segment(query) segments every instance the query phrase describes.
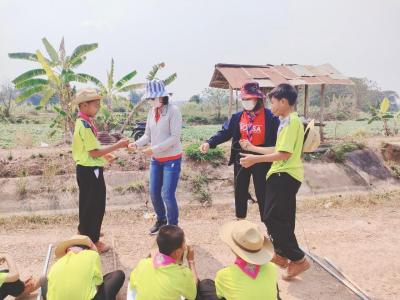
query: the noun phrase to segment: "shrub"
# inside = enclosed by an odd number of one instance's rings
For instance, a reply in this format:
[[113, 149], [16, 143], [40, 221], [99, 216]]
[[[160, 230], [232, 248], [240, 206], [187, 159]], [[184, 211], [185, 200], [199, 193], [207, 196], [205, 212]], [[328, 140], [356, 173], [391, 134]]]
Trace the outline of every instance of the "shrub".
[[199, 149], [200, 145], [199, 143], [194, 143], [186, 147], [184, 151], [186, 155], [190, 160], [200, 162], [206, 161], [205, 162], [215, 163], [219, 164], [223, 159], [224, 161], [225, 155], [224, 150], [221, 148], [209, 149], [209, 150], [206, 154], [201, 153]]
[[346, 154], [354, 151], [363, 149], [365, 146], [364, 144], [356, 142], [346, 142], [332, 148], [330, 152], [330, 157], [336, 162], [340, 163], [344, 162]]

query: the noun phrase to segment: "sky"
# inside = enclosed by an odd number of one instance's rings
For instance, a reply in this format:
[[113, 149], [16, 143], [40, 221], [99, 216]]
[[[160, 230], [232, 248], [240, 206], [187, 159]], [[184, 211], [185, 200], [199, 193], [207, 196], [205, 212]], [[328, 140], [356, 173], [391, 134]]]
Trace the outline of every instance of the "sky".
[[133, 82], [143, 82], [152, 65], [165, 61], [166, 67], [159, 75], [160, 80], [174, 72], [178, 72], [178, 79], [168, 87], [176, 100], [185, 100], [200, 92], [209, 85], [216, 63], [257, 64], [273, 64], [292, 63], [316, 65], [330, 63], [346, 76], [366, 77], [377, 82], [382, 89], [391, 89], [400, 93], [400, 1], [394, 0], [279, 0], [240, 0], [223, 1], [219, 0], [147, 0], [143, 1], [125, 0], [70, 0], [66, 1], [52, 0], [0, 0], [0, 82], [12, 79], [36, 64], [26, 61], [12, 60], [6, 55], [10, 52], [33, 52], [39, 49], [45, 52], [41, 39], [45, 36], [57, 49], [63, 36], [68, 54], [79, 44], [98, 42], [98, 49], [87, 55], [87, 60], [78, 71], [91, 74], [104, 81], [113, 57], [115, 61], [115, 80], [135, 69], [139, 72]]

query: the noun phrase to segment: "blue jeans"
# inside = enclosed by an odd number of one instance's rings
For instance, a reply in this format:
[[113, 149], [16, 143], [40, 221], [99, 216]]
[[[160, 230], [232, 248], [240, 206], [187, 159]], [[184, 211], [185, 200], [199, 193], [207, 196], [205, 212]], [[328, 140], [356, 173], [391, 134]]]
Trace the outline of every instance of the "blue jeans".
[[175, 194], [180, 175], [181, 167], [181, 157], [180, 159], [164, 162], [160, 162], [154, 159], [151, 159], [150, 168], [150, 176], [149, 185], [150, 195], [154, 209], [156, 213], [158, 222], [167, 220], [168, 224], [173, 225], [177, 225], [179, 215], [177, 202]]

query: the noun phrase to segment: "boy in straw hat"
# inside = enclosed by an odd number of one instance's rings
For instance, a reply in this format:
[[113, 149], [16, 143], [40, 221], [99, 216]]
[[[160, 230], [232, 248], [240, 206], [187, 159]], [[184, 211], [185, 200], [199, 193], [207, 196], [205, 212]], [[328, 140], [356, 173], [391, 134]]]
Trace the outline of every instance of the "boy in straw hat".
[[272, 166], [267, 175], [266, 192], [266, 197], [263, 221], [266, 226], [274, 244], [275, 252], [272, 262], [283, 268], [287, 269], [287, 274], [282, 278], [289, 280], [307, 270], [310, 266], [303, 251], [299, 248], [294, 231], [295, 230], [296, 196], [304, 177], [303, 165], [301, 160], [304, 138], [304, 127], [295, 109], [295, 105], [297, 100], [297, 92], [295, 88], [288, 84], [281, 84], [272, 90], [269, 96], [271, 104], [271, 109], [274, 114], [280, 117], [280, 124], [278, 131], [276, 146], [271, 148], [256, 147], [247, 142], [242, 142], [242, 147], [247, 150], [263, 154], [258, 156], [249, 154], [242, 154], [241, 165], [247, 168], [257, 163], [264, 162], [273, 162]]
[[99, 253], [107, 252], [110, 248], [99, 240], [102, 221], [104, 216], [106, 200], [106, 189], [103, 174], [103, 167], [107, 161], [106, 157], [112, 152], [120, 148], [128, 147], [129, 139], [122, 139], [113, 145], [102, 148], [97, 138], [97, 130], [94, 124], [93, 119], [99, 110], [102, 97], [93, 89], [86, 88], [78, 91], [72, 104], [79, 106], [79, 111], [75, 126], [72, 145], [72, 154], [73, 158], [76, 163], [77, 180], [79, 188], [79, 224], [78, 229], [79, 233], [89, 236], [91, 240], [95, 243]]
[[125, 279], [125, 274], [120, 270], [114, 271], [103, 276], [100, 257], [95, 245], [88, 236], [79, 235], [75, 235], [70, 238], [59, 243], [55, 250], [55, 255], [58, 259], [56, 263], [50, 269], [47, 279], [42, 281], [42, 295], [45, 300], [89, 300], [93, 299], [98, 300], [114, 300], [123, 284]]
[[199, 283], [199, 293], [202, 300], [212, 300], [223, 299], [230, 300], [234, 299], [247, 300], [275, 300], [278, 298], [277, 279], [277, 270], [275, 265], [270, 263], [274, 250], [272, 243], [263, 234], [257, 225], [246, 220], [241, 220], [224, 224], [219, 230], [219, 234], [222, 241], [227, 244], [236, 257], [234, 264], [218, 271], [215, 279], [215, 283], [211, 280], [205, 280]]
[[8, 296], [19, 297], [27, 296], [28, 295], [39, 288], [40, 281], [37, 277], [35, 279], [31, 277], [23, 282], [20, 279], [20, 277], [16, 263], [10, 255], [0, 253], [0, 266], [4, 264], [7, 266], [7, 269], [0, 268], [0, 299], [3, 300]]
[[[136, 292], [136, 296], [135, 300], [178, 300], [182, 297], [188, 300], [192, 300], [196, 299], [198, 278], [194, 260], [194, 251], [192, 247], [186, 245], [185, 236], [183, 230], [179, 227], [175, 225], [164, 225], [159, 231], [156, 239], [158, 250], [152, 257], [146, 259], [142, 259], [131, 273], [130, 278], [130, 290]], [[187, 259], [189, 267], [181, 265], [186, 251], [187, 251]]]

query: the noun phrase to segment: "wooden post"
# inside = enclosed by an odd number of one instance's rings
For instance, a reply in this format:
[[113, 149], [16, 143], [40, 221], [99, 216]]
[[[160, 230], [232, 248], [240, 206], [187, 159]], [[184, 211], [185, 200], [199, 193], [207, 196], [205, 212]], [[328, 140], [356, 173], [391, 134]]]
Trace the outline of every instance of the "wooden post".
[[232, 110], [233, 96], [233, 90], [231, 86], [229, 86], [229, 98], [228, 113], [228, 117], [229, 119], [232, 114]]
[[[298, 95], [299, 92], [299, 86], [295, 86], [295, 88]], [[295, 107], [295, 111], [297, 111], [297, 102], [296, 100]]]
[[239, 109], [238, 104], [238, 90], [235, 90], [236, 96], [236, 111], [237, 113]]
[[320, 96], [320, 136], [322, 142], [324, 139], [323, 129], [324, 121], [324, 100], [325, 84], [323, 84], [321, 85]]
[[308, 90], [308, 85], [305, 85], [304, 100], [304, 117], [307, 118], [308, 116], [308, 99], [309, 95]]

